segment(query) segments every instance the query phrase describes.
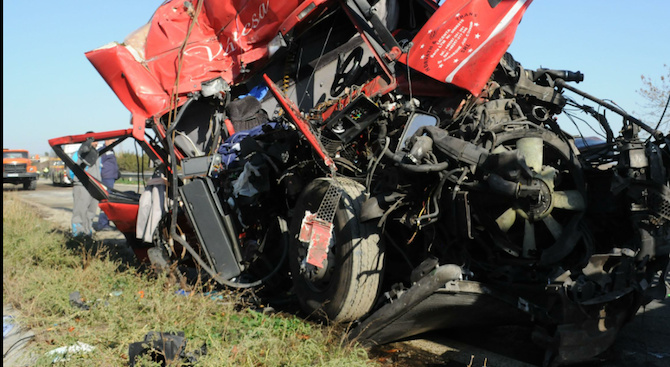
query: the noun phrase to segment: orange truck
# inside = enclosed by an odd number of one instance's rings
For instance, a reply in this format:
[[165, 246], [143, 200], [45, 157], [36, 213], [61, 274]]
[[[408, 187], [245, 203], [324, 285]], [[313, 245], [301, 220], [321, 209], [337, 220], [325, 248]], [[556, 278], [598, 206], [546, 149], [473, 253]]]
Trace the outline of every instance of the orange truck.
[[27, 150], [13, 149], [3, 149], [3, 184], [8, 183], [15, 184], [13, 185], [23, 184], [23, 188], [27, 190], [35, 190], [37, 186], [37, 182], [39, 175], [37, 168], [33, 165]]

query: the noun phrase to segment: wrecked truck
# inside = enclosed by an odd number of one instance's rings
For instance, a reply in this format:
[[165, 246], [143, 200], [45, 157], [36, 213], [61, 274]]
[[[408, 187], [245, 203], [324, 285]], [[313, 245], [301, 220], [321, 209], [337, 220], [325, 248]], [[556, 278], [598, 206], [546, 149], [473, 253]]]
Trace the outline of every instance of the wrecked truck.
[[[574, 87], [585, 77], [579, 72], [554, 69], [527, 70], [506, 51], [530, 1], [470, 0], [439, 1], [295, 0], [282, 1], [174, 0], [159, 6], [151, 20], [120, 43], [113, 42], [85, 54], [132, 115], [130, 128], [50, 139], [54, 151], [73, 171], [126, 238], [138, 257], [158, 266], [196, 267], [206, 277], [226, 287], [256, 289], [260, 294], [297, 296], [305, 315], [352, 323], [350, 337], [368, 344], [385, 343], [431, 330], [476, 325], [517, 324], [533, 326], [532, 340], [546, 350], [546, 367], [587, 360], [605, 351], [642, 304], [664, 297], [670, 247], [670, 138], [614, 105]], [[156, 170], [142, 194], [106, 188], [82, 167], [126, 139], [136, 142], [150, 157]], [[577, 111], [585, 114], [604, 131], [604, 139], [575, 138], [561, 129], [556, 116]], [[64, 145], [117, 138], [117, 142], [97, 152], [92, 148], [76, 163], [60, 149]], [[616, 135], [607, 120], [615, 116], [623, 123]]]

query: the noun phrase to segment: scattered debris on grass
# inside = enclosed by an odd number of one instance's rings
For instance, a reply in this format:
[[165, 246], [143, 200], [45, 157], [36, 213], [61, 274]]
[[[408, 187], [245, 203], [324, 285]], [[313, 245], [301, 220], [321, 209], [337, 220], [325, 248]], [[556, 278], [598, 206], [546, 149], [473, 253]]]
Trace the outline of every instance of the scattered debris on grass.
[[64, 361], [68, 361], [70, 356], [74, 354], [82, 353], [84, 354], [95, 350], [95, 347], [82, 342], [78, 342], [70, 346], [66, 346], [57, 348], [50, 351], [45, 354], [48, 356], [53, 357], [53, 363]]
[[[343, 341], [342, 334], [337, 325], [318, 325], [287, 313], [261, 312], [263, 308], [249, 304], [239, 292], [220, 291], [206, 282], [187, 283], [167, 273], [158, 275], [132, 267], [122, 266], [122, 260], [114, 258], [103, 244], [87, 239], [73, 239], [60, 232], [52, 230], [52, 226], [38, 217], [33, 209], [4, 193], [3, 201], [3, 303], [11, 305], [16, 311], [16, 320], [36, 334], [27, 349], [32, 356], [31, 366], [52, 366], [55, 356], [46, 354], [56, 348], [76, 347], [81, 340], [94, 349], [95, 353], [67, 353], [67, 366], [129, 365], [128, 348], [130, 344], [143, 339], [148, 330], [159, 330], [168, 333], [183, 332], [188, 341], [183, 355], [198, 358], [197, 366], [280, 366], [284, 365], [323, 366], [372, 366], [378, 364], [369, 359], [366, 350], [355, 344]], [[177, 294], [180, 289], [190, 293], [190, 297]], [[69, 295], [76, 289], [79, 294]], [[152, 365], [148, 362], [139, 365]]]

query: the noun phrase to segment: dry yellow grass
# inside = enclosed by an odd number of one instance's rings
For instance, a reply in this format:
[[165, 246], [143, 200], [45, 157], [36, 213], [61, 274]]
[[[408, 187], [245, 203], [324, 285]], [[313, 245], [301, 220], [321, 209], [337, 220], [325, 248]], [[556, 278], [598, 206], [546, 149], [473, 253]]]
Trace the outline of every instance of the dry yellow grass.
[[[19, 320], [33, 330], [36, 336], [31, 348], [36, 365], [51, 365], [53, 357], [46, 357], [44, 353], [57, 347], [83, 342], [96, 347], [95, 352], [71, 357], [67, 366], [128, 366], [128, 344], [141, 340], [148, 331], [184, 331], [188, 341], [186, 352], [191, 352], [206, 344], [208, 354], [198, 359], [198, 366], [372, 366], [364, 349], [344, 342], [340, 329], [312, 324], [292, 315], [269, 315], [254, 311], [244, 306], [240, 293], [220, 292], [221, 300], [202, 294], [209, 289], [201, 284], [189, 286], [176, 281], [174, 276], [138, 272], [135, 268], [127, 268], [110, 256], [100, 244], [86, 238], [77, 239], [58, 231], [49, 223], [41, 219], [34, 209], [13, 198], [13, 194], [3, 193], [3, 304], [11, 304], [20, 315]], [[69, 293], [78, 290], [89, 309], [84, 310], [69, 304]], [[187, 296], [179, 295], [175, 292], [186, 287], [192, 292]]]

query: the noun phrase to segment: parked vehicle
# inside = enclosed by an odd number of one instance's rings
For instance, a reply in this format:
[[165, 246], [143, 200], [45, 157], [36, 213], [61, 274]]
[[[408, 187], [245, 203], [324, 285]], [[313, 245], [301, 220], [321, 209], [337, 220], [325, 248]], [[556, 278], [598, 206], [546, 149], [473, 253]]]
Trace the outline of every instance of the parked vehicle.
[[35, 190], [37, 187], [37, 181], [39, 177], [39, 174], [35, 166], [33, 165], [27, 150], [13, 149], [3, 149], [3, 184], [8, 183], [16, 185], [23, 185], [23, 189], [28, 190]]
[[[69, 170], [61, 159], [53, 161], [51, 165], [50, 173], [50, 177], [54, 186], [72, 186], [73, 182], [70, 177]], [[80, 148], [81, 144], [69, 144], [63, 146], [63, 153], [67, 155], [71, 158], [76, 151]]]
[[[513, 323], [534, 325], [533, 340], [547, 350], [544, 365], [555, 366], [585, 360], [605, 351], [641, 305], [666, 296], [664, 280], [670, 253], [670, 138], [615, 106], [573, 87], [585, 77], [579, 72], [549, 69], [527, 70], [506, 51], [529, 1], [462, 0], [443, 2], [424, 0], [378, 2], [373, 8], [366, 0], [249, 1], [235, 9], [231, 1], [204, 0], [195, 2], [171, 1], [160, 6], [151, 21], [120, 44], [109, 44], [86, 55], [133, 115], [131, 129], [62, 137], [50, 140], [50, 145], [85, 185], [140, 257], [161, 267], [173, 262], [196, 267], [221, 286], [258, 289], [259, 294], [296, 294], [305, 314], [353, 324], [349, 337], [369, 343], [385, 343], [439, 328]], [[91, 155], [90, 141], [135, 139], [158, 167], [146, 190], [165, 200], [140, 200], [140, 194], [107, 189], [64, 154], [62, 144], [81, 143]], [[600, 144], [578, 141], [561, 129], [555, 118], [567, 105], [589, 113], [608, 135]], [[568, 90], [622, 117], [623, 129], [615, 136], [602, 112], [571, 98]]]
[[50, 173], [50, 177], [54, 186], [71, 186], [72, 182], [69, 177], [67, 173], [67, 169], [61, 159], [53, 162], [51, 168]]

